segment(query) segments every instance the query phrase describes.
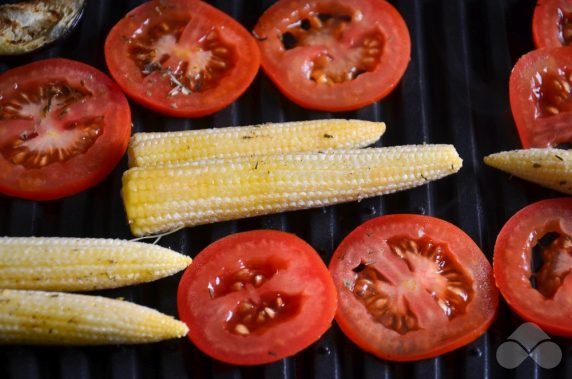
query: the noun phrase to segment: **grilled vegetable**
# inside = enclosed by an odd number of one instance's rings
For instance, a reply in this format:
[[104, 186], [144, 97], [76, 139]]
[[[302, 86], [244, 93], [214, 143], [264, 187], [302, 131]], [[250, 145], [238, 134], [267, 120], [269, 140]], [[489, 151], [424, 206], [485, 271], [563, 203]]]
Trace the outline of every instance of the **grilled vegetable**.
[[105, 239], [49, 238], [0, 238], [0, 288], [49, 290], [54, 291], [79, 291], [118, 287], [155, 280], [173, 274], [186, 268], [191, 263], [191, 258], [162, 247], [144, 243]]
[[534, 148], [531, 149], [507, 151], [489, 155], [484, 158], [484, 162], [488, 165], [506, 172], [518, 177], [567, 194], [572, 194], [572, 152], [567, 150], [551, 148]]
[[37, 291], [9, 290], [0, 290], [0, 343], [77, 345], [128, 344], [146, 343], [181, 337], [187, 334], [188, 330], [185, 324], [155, 310], [124, 301], [93, 296]]
[[149, 166], [203, 159], [245, 156], [257, 154], [315, 151], [359, 147], [364, 147], [377, 141], [385, 131], [385, 123], [358, 120], [343, 120], [335, 119], [279, 123], [240, 127], [233, 127], [165, 133], [138, 133], [131, 138], [129, 148], [129, 166]]
[[370, 197], [415, 187], [458, 171], [463, 163], [452, 145], [420, 145], [318, 153], [302, 153], [201, 161], [184, 164], [159, 167], [133, 168], [124, 173], [122, 195], [132, 233], [136, 235], [152, 234], [177, 228], [291, 210], [318, 207]]
[[86, 1], [82, 0], [29, 0], [0, 5], [0, 55], [16, 55], [31, 52], [57, 40], [72, 30], [81, 17]]

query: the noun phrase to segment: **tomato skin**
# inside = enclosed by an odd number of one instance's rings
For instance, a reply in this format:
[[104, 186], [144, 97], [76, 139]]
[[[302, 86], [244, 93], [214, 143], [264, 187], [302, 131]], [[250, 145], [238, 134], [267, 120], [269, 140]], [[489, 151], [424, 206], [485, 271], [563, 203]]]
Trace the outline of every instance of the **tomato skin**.
[[[337, 112], [355, 110], [375, 102], [385, 97], [397, 86], [407, 67], [410, 57], [411, 46], [409, 32], [405, 23], [398, 11], [390, 4], [385, 1], [369, 0], [357, 0], [350, 2], [343, 2], [327, 0], [279, 0], [262, 15], [254, 29], [262, 55], [261, 65], [265, 73], [288, 99], [303, 107], [317, 110]], [[311, 61], [321, 55], [329, 55], [333, 51], [348, 51], [354, 44], [359, 43], [370, 29], [384, 36], [383, 52], [374, 70], [362, 74], [352, 80], [334, 84], [320, 84], [308, 78], [307, 68], [312, 65]], [[285, 50], [280, 38], [290, 26], [298, 22], [314, 11], [334, 9], [348, 6], [354, 12], [359, 12], [361, 20], [348, 27], [342, 41], [338, 41], [336, 46], [306, 46]]]
[[[132, 10], [112, 28], [105, 42], [105, 59], [111, 75], [128, 96], [141, 105], [166, 115], [177, 117], [200, 117], [217, 112], [236, 100], [247, 89], [254, 79], [260, 66], [260, 53], [254, 38], [239, 23], [223, 12], [202, 1], [169, 0], [165, 1], [149, 1]], [[129, 56], [128, 50], [132, 44], [131, 36], [137, 34], [143, 24], [152, 20], [164, 20], [167, 24], [171, 22], [173, 17], [193, 19], [200, 27], [219, 31], [223, 43], [236, 51], [232, 63], [232, 68], [224, 72], [216, 88], [193, 92], [187, 95], [170, 96], [164, 84], [155, 83], [156, 78], [143, 78], [140, 69]], [[161, 9], [161, 16], [156, 9]]]
[[[104, 127], [102, 133], [88, 150], [64, 162], [57, 162], [38, 169], [28, 169], [20, 165], [15, 165], [0, 155], [0, 193], [10, 196], [41, 201], [58, 199], [78, 193], [100, 182], [114, 169], [126, 151], [131, 131], [131, 114], [127, 100], [117, 85], [106, 75], [94, 68], [83, 63], [61, 58], [53, 58], [35, 62], [6, 71], [0, 75], [0, 91], [4, 100], [18, 95], [18, 88], [43, 85], [52, 80], [66, 80], [73, 86], [84, 87], [93, 93], [91, 98], [87, 100], [84, 110], [79, 110], [80, 116], [92, 113], [102, 116]], [[0, 144], [4, 148], [11, 138], [20, 131], [21, 124], [12, 124], [16, 130], [0, 129]], [[11, 121], [0, 119], [0, 126]]]
[[[509, 91], [512, 114], [518, 130], [521, 142], [524, 148], [539, 147], [548, 147], [555, 146], [561, 143], [567, 143], [572, 141], [572, 124], [570, 120], [570, 99], [566, 100], [557, 115], [539, 116], [539, 92], [542, 88], [542, 79], [546, 75], [557, 76], [559, 72], [572, 70], [572, 48], [564, 47], [557, 48], [546, 48], [535, 50], [526, 54], [518, 60], [511, 73], [509, 83]], [[564, 77], [560, 80], [569, 80]]]
[[532, 25], [533, 29], [533, 38], [536, 48], [551, 47], [559, 47], [568, 45], [564, 43], [561, 27], [561, 21], [563, 17], [563, 12], [568, 13], [572, 12], [572, 4], [566, 0], [539, 0], [536, 5], [533, 17], [533, 21]]
[[[383, 359], [395, 361], [413, 361], [434, 357], [465, 345], [475, 340], [486, 331], [495, 318], [498, 305], [498, 292], [495, 288], [490, 265], [478, 247], [465, 233], [455, 226], [445, 221], [433, 217], [407, 214], [398, 214], [377, 217], [359, 226], [346, 237], [335, 251], [329, 266], [338, 292], [338, 308], [335, 319], [345, 335], [361, 348]], [[433, 242], [447, 246], [452, 253], [451, 260], [459, 263], [469, 275], [473, 282], [472, 287], [474, 294], [463, 314], [442, 324], [437, 318], [425, 322], [426, 326], [401, 334], [382, 325], [374, 320], [363, 304], [358, 301], [347, 285], [356, 285], [355, 267], [366, 262], [366, 267], [377, 266], [383, 273], [383, 267], [390, 264], [387, 245], [387, 241], [396, 236], [406, 237], [414, 240], [422, 236], [428, 236]], [[401, 291], [407, 291], [418, 286], [420, 282], [409, 288], [411, 282], [405, 282], [396, 288]]]
[[545, 331], [551, 334], [568, 337], [572, 336], [572, 304], [570, 300], [572, 292], [572, 275], [565, 276], [561, 286], [552, 299], [544, 297], [541, 293], [532, 287], [529, 278], [531, 274], [531, 249], [535, 244], [545, 233], [558, 231], [572, 237], [572, 198], [556, 198], [537, 202], [522, 209], [510, 218], [499, 232], [494, 249], [493, 268], [496, 284], [509, 306], [522, 318], [536, 324]]
[[[318, 340], [331, 326], [337, 303], [335, 288], [326, 266], [311, 246], [294, 235], [288, 233], [270, 230], [256, 230], [234, 234], [216, 241], [199, 253], [184, 274], [178, 288], [177, 300], [180, 319], [188, 324], [190, 330], [188, 337], [198, 348], [215, 359], [238, 365], [256, 365], [272, 362], [293, 355]], [[248, 299], [255, 302], [266, 294], [277, 291], [285, 297], [289, 294], [295, 297], [299, 295], [300, 309], [289, 318], [269, 327], [261, 333], [254, 332], [246, 336], [233, 333], [225, 328], [226, 321], [240, 302]], [[264, 285], [257, 287], [246, 286], [243, 290], [231, 292], [219, 297], [209, 284], [216, 283], [218, 279], [252, 263], [253, 262], [270, 262], [279, 269]]]

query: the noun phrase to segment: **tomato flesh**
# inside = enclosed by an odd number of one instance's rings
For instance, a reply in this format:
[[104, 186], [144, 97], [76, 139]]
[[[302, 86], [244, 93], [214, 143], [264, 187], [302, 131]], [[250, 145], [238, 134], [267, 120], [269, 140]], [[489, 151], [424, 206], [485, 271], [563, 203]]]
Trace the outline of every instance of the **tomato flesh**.
[[[557, 335], [572, 336], [572, 304], [570, 300], [572, 289], [572, 198], [543, 200], [528, 206], [516, 213], [503, 227], [499, 234], [495, 245], [493, 266], [496, 283], [507, 302], [521, 317], [540, 326], [545, 331]], [[533, 259], [534, 254], [543, 261], [538, 269], [534, 270]], [[542, 246], [542, 239], [548, 235], [555, 235], [553, 240]]]
[[462, 231], [450, 224], [432, 217], [411, 215], [389, 215], [370, 220], [349, 234], [335, 252], [329, 267], [338, 291], [339, 303], [336, 320], [346, 335], [362, 348], [384, 359], [406, 361], [428, 358], [444, 353], [471, 342], [486, 330], [494, 318], [498, 301], [498, 295], [494, 287], [490, 265], [480, 250]]
[[220, 110], [240, 96], [254, 79], [259, 65], [259, 52], [254, 40], [242, 26], [222, 12], [201, 1], [170, 0], [166, 1], [150, 1], [134, 9], [113, 28], [106, 41], [105, 48], [106, 60], [112, 75], [129, 96], [146, 106], [165, 114], [182, 117], [198, 117]]
[[566, 0], [539, 0], [535, 9], [533, 17], [533, 32], [534, 42], [537, 48], [568, 46], [572, 43], [572, 4]]
[[0, 192], [10, 195], [37, 200], [55, 199], [76, 193], [93, 185], [105, 177], [118, 162], [125, 152], [131, 129], [130, 113], [127, 101], [117, 86], [102, 73], [82, 63], [61, 59], [50, 59], [19, 67], [0, 75], [0, 182]]
[[561, 47], [559, 48], [545, 48], [533, 51], [523, 56], [516, 64], [511, 74], [509, 83], [511, 108], [523, 147], [549, 147], [564, 143], [572, 142], [572, 124], [570, 116], [572, 109], [572, 97], [571, 93], [572, 77], [572, 49]]
[[397, 11], [389, 4], [384, 1], [361, 0], [350, 2], [319, 0], [301, 2], [297, 0], [280, 0], [264, 13], [254, 29], [262, 54], [262, 67], [266, 73], [286, 96], [299, 105], [314, 109], [332, 111], [353, 110], [372, 103], [386, 96], [399, 82], [408, 64], [410, 52], [410, 42], [407, 26]]
[[327, 269], [315, 251], [303, 241], [291, 234], [268, 230], [234, 234], [215, 242], [199, 253], [182, 278], [178, 292], [178, 306], [180, 318], [189, 325], [189, 337], [197, 347], [214, 358], [233, 364], [250, 365], [272, 362], [294, 354], [316, 341], [330, 326], [334, 316], [337, 300], [332, 280]]

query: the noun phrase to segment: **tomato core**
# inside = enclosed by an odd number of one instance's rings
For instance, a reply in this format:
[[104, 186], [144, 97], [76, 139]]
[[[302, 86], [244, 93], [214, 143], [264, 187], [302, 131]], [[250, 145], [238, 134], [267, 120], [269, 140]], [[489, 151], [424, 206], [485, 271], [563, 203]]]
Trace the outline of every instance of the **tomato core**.
[[188, 95], [192, 92], [201, 92], [217, 86], [223, 76], [232, 68], [236, 53], [233, 48], [222, 43], [221, 38], [215, 28], [202, 25], [205, 21], [184, 19], [172, 19], [168, 22], [158, 19], [153, 23], [145, 22], [133, 32], [128, 50], [129, 55], [140, 70], [142, 78], [154, 76], [157, 81], [164, 77], [169, 78], [171, 89], [167, 96]]
[[[385, 265], [379, 269], [369, 266], [364, 262], [354, 269], [356, 276], [355, 284], [352, 293], [366, 307], [368, 312], [376, 322], [401, 334], [420, 329], [417, 313], [410, 306], [417, 292], [417, 283], [421, 283], [426, 292], [430, 294], [445, 316], [452, 319], [465, 313], [467, 304], [471, 301], [473, 294], [472, 281], [462, 267], [451, 258], [447, 247], [432, 241], [427, 237], [415, 240], [407, 237], [395, 237], [387, 241], [388, 247], [398, 260], [406, 265], [407, 270], [399, 272], [389, 265]], [[358, 270], [363, 263], [366, 269]]]
[[104, 131], [103, 115], [85, 116], [77, 112], [73, 112], [74, 105], [84, 103], [93, 95], [87, 88], [71, 85], [64, 80], [55, 80], [44, 84], [38, 83], [28, 83], [10, 96], [0, 101], [0, 119], [11, 123], [21, 125], [19, 134], [13, 136], [0, 148], [0, 152], [5, 159], [14, 165], [20, 165], [27, 169], [38, 169], [59, 162], [66, 162], [77, 155], [86, 153]]
[[[547, 299], [552, 299], [561, 287], [565, 277], [572, 271], [572, 238], [564, 234], [560, 230], [557, 233], [551, 232], [541, 238], [532, 250], [532, 254], [541, 255], [542, 265], [536, 272], [532, 272], [530, 278], [533, 287]], [[540, 242], [548, 236], [555, 236], [551, 242], [544, 244]], [[534, 266], [534, 256], [530, 265]]]
[[291, 25], [283, 35], [281, 40], [285, 50], [301, 47], [319, 46], [326, 47], [327, 53], [317, 55], [304, 69], [306, 78], [318, 83], [325, 84], [341, 83], [353, 80], [363, 73], [373, 71], [379, 62], [383, 46], [383, 35], [378, 32], [374, 32], [367, 36], [359, 39], [349, 46], [343, 47], [343, 42], [345, 38], [345, 32], [349, 27], [352, 21], [359, 21], [362, 17], [361, 12], [348, 10], [335, 14], [315, 12], [310, 12], [307, 17]]
[[537, 72], [534, 78], [534, 85], [531, 92], [536, 99], [536, 110], [535, 114], [536, 118], [544, 118], [559, 114], [561, 112], [567, 112], [572, 111], [572, 101], [570, 80], [572, 79], [572, 71], [566, 68], [562, 68], [554, 72]]

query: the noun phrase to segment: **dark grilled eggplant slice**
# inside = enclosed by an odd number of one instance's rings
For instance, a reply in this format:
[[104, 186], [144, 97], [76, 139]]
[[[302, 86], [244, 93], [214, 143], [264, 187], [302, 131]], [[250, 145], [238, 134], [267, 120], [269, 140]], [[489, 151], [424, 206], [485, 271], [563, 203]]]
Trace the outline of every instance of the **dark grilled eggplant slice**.
[[0, 5], [0, 55], [18, 55], [28, 53], [43, 47], [61, 38], [70, 32], [80, 19], [87, 0], [29, 0]]

